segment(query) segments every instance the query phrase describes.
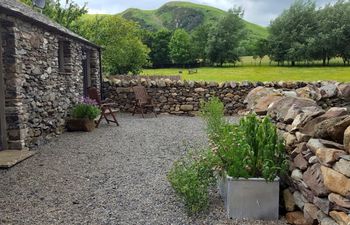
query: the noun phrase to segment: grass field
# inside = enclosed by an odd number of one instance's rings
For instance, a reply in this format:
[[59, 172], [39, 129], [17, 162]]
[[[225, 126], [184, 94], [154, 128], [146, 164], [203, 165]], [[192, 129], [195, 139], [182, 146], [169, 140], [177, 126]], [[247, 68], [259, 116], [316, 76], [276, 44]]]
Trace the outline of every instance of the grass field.
[[[318, 66], [320, 65], [315, 66], [279, 67], [275, 65], [269, 65], [269, 59], [264, 59], [261, 66], [255, 64], [259, 64], [250, 57], [244, 57], [241, 62], [235, 67], [208, 67], [198, 68], [198, 73], [193, 74], [189, 74], [187, 69], [172, 68], [168, 69], [145, 69], [142, 74], [145, 75], [181, 75], [183, 80], [196, 80], [215, 81], [219, 82], [226, 81], [242, 81], [246, 80], [253, 81], [307, 81], [330, 80], [334, 80], [346, 82], [350, 80], [350, 67], [341, 66], [341, 62], [339, 60], [335, 60], [331, 63], [334, 65], [328, 67]], [[182, 74], [178, 73], [182, 70]]]

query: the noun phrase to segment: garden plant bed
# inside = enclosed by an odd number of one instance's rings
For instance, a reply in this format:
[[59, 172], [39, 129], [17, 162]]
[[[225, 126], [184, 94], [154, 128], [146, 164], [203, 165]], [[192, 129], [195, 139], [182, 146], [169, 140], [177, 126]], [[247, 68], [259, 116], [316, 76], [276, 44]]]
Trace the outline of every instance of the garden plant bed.
[[127, 115], [120, 115], [121, 127], [103, 125], [91, 133], [66, 133], [47, 145], [40, 147], [39, 153], [26, 161], [9, 170], [0, 170], [0, 205], [5, 206], [0, 208], [0, 224], [87, 224], [100, 224], [137, 225], [183, 224], [194, 225], [198, 224], [227, 225], [251, 225], [255, 224], [274, 225], [286, 225], [284, 221], [268, 222], [226, 220], [223, 203], [215, 189], [210, 199], [210, 210], [196, 217], [188, 218], [182, 204], [178, 200], [166, 178], [166, 174], [173, 162], [191, 148], [205, 146], [207, 140], [203, 124], [200, 118], [165, 116], [144, 119]]

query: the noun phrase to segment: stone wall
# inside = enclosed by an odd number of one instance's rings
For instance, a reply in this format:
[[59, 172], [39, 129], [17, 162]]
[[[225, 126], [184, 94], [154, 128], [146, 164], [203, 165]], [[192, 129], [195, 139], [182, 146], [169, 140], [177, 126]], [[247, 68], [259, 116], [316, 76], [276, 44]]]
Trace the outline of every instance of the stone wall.
[[[103, 89], [104, 97], [109, 101], [116, 103], [116, 106], [123, 112], [132, 112], [135, 102], [132, 87], [140, 83], [146, 87], [156, 106], [156, 110], [160, 113], [167, 113], [177, 115], [196, 115], [199, 109], [200, 101], [205, 100], [213, 96], [218, 96], [224, 102], [227, 115], [237, 114], [240, 110], [245, 110], [247, 105], [245, 98], [251, 90], [257, 87], [272, 87], [281, 91], [276, 95], [303, 96], [312, 95], [322, 107], [327, 108], [334, 106], [346, 105], [345, 98], [338, 95], [338, 91], [321, 95], [322, 90], [318, 87], [327, 87], [329, 83], [316, 82], [312, 83], [298, 82], [258, 82], [254, 83], [250, 82], [243, 82], [239, 83], [235, 82], [218, 83], [214, 82], [203, 82], [162, 79], [155, 80], [147, 79], [132, 80], [112, 79], [104, 80]], [[331, 86], [337, 88], [335, 84], [331, 84]], [[346, 93], [350, 95], [350, 91]]]
[[[5, 84], [6, 116], [8, 140], [9, 149], [21, 149], [35, 145], [40, 143], [51, 136], [63, 132], [65, 121], [71, 107], [83, 94], [83, 86], [82, 49], [87, 49], [91, 54], [91, 62], [90, 75], [91, 83], [99, 87], [100, 79], [99, 74], [100, 74], [98, 50], [85, 45], [72, 39], [67, 36], [63, 36], [52, 31], [48, 31], [31, 23], [13, 17], [0, 14], [0, 23], [4, 32], [2, 32], [4, 42], [3, 44], [4, 56]], [[65, 60], [64, 71], [60, 70], [59, 65], [59, 41], [65, 41], [70, 52], [68, 60]]]
[[[290, 158], [289, 176], [284, 179], [287, 188], [283, 190], [284, 204], [287, 212], [286, 217], [289, 223], [299, 225], [317, 224], [326, 225], [345, 225], [350, 224], [350, 116], [347, 89], [349, 91], [350, 85], [325, 83], [318, 88], [307, 88], [299, 89], [299, 93], [303, 92], [307, 98], [284, 96], [279, 90], [260, 87], [252, 90], [248, 95], [246, 99], [249, 108], [261, 115], [267, 114], [274, 119], [281, 134], [286, 140], [287, 151]], [[335, 107], [325, 110], [319, 105], [326, 106], [328, 102], [338, 103], [347, 107]]]

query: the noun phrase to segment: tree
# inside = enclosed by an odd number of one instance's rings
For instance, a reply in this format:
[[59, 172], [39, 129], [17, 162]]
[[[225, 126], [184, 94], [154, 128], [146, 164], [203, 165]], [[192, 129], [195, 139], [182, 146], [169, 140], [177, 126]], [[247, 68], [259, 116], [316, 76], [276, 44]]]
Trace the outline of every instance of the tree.
[[192, 34], [193, 52], [193, 57], [198, 60], [204, 63], [206, 62], [207, 58], [206, 45], [207, 47], [209, 37], [209, 33], [212, 25], [208, 24], [205, 24], [198, 27], [194, 30]]
[[[46, 0], [46, 4], [44, 9], [43, 10], [43, 14], [47, 16], [65, 27], [72, 30], [76, 30], [75, 21], [76, 21], [83, 15], [87, 13], [86, 3], [83, 7], [81, 7], [72, 0], [65, 0], [65, 4], [63, 5], [60, 3], [63, 1], [57, 0]], [[20, 0], [24, 3], [28, 5], [32, 6], [32, 0]]]
[[175, 64], [179, 64], [183, 66], [192, 62], [192, 53], [191, 48], [192, 48], [191, 44], [191, 40], [190, 36], [185, 30], [181, 29], [177, 29], [173, 34], [169, 43], [170, 54], [171, 58]]
[[243, 14], [242, 10], [239, 8], [229, 10], [227, 15], [220, 20], [217, 25], [212, 28], [209, 35], [209, 39], [207, 47], [207, 52], [209, 60], [213, 63], [217, 63], [221, 66], [226, 62], [234, 63], [239, 61], [239, 48], [241, 40], [245, 37], [246, 31], [244, 23], [242, 19]]
[[162, 67], [166, 67], [172, 64], [171, 58], [170, 55], [170, 49], [169, 45], [172, 35], [172, 31], [162, 30], [157, 32], [153, 34], [151, 42], [149, 46], [151, 50], [150, 55], [150, 59], [153, 65], [153, 67], [158, 67], [156, 68]]
[[148, 56], [149, 50], [146, 45], [143, 44], [141, 40], [141, 33], [138, 25], [133, 22], [124, 19], [116, 15], [114, 16], [99, 16], [83, 18], [78, 23], [79, 33], [91, 41], [103, 47], [103, 56], [102, 60], [104, 69], [108, 74], [126, 74], [130, 73], [135, 74], [139, 73], [143, 67], [149, 65]]
[[269, 44], [267, 40], [265, 39], [260, 39], [256, 41], [253, 52], [254, 52], [253, 56], [259, 57], [260, 61], [259, 60], [259, 65], [261, 65], [262, 60], [267, 54], [268, 56], [269, 50]]
[[270, 31], [270, 35], [269, 39], [271, 48], [270, 57], [280, 63], [286, 61], [286, 60], [291, 62], [292, 66], [294, 66], [296, 61], [309, 60], [313, 58], [308, 47], [310, 46], [309, 42], [312, 42], [316, 32], [317, 28], [316, 7], [315, 3], [309, 0], [296, 0], [294, 4], [271, 23], [269, 31]]

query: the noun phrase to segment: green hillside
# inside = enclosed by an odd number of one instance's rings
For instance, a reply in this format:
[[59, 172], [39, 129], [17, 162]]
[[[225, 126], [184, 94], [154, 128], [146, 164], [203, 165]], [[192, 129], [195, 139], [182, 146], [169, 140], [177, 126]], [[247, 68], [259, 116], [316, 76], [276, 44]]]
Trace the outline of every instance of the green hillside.
[[[188, 2], [183, 2], [175, 1], [167, 3], [158, 9], [154, 10], [149, 10], [129, 9], [121, 13], [120, 15], [125, 18], [139, 23], [141, 27], [152, 31], [162, 29], [171, 29], [182, 28], [188, 31], [191, 31], [200, 25], [204, 24], [213, 23], [223, 16], [226, 12], [220, 9], [215, 8], [210, 6], [197, 4]], [[258, 25], [245, 21], [247, 28], [255, 35], [253, 36], [266, 37], [267, 35], [267, 29]]]
[[[217, 22], [226, 12], [220, 9], [214, 7], [187, 2], [174, 1], [165, 4], [161, 7], [155, 10], [143, 10], [132, 8], [128, 9], [120, 14], [123, 18], [137, 22], [143, 28], [152, 31], [163, 29], [168, 29], [172, 30], [178, 28], [182, 28], [188, 31], [191, 31], [200, 25], [204, 24], [213, 23]], [[250, 34], [249, 36], [256, 37], [266, 37], [268, 33], [266, 28], [246, 21], [245, 22]], [[93, 15], [86, 15], [85, 18], [91, 16]]]

